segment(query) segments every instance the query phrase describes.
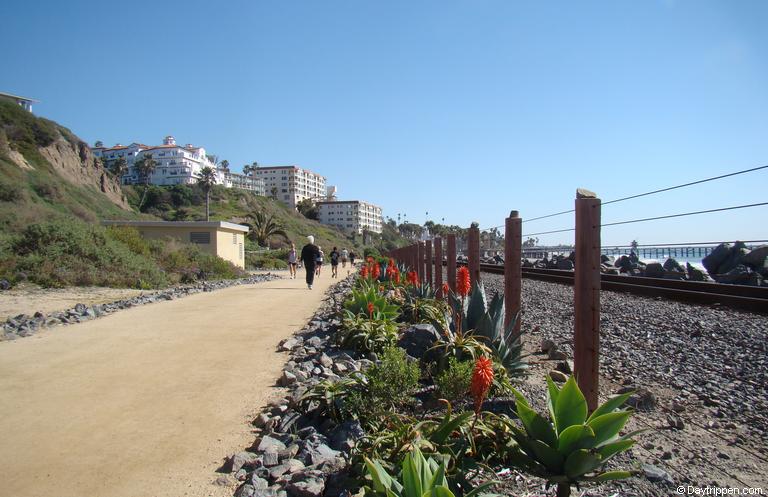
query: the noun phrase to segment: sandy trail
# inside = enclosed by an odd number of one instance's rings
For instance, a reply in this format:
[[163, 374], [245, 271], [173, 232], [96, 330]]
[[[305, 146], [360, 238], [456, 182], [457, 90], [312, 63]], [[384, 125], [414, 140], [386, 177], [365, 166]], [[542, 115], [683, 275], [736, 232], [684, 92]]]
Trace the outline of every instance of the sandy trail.
[[129, 289], [119, 289], [99, 287], [80, 287], [61, 289], [46, 289], [33, 286], [21, 286], [23, 287], [4, 291], [0, 295], [0, 322], [22, 313], [31, 315], [38, 311], [48, 314], [52, 312], [73, 308], [77, 303], [83, 303], [87, 305], [102, 304], [133, 297], [142, 293], [148, 293], [141, 290]]
[[279, 341], [304, 325], [316, 309], [332, 281], [326, 273], [309, 292], [301, 279], [285, 279], [194, 295], [179, 300], [133, 308], [103, 318], [14, 341], [0, 343], [0, 497], [54, 496], [61, 497], [230, 496], [233, 489], [211, 485], [223, 457], [249, 445], [254, 440], [249, 424], [257, 410], [280, 392], [274, 385], [286, 357], [274, 351]]

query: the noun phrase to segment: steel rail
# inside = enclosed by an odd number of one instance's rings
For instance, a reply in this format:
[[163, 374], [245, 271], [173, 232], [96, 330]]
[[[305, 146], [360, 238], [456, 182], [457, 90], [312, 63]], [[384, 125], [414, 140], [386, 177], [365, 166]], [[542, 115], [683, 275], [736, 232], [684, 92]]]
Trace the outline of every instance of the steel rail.
[[[658, 297], [698, 304], [719, 305], [756, 312], [768, 314], [768, 288], [703, 282], [696, 282], [634, 276], [622, 276], [601, 274], [601, 289], [654, 297]], [[526, 278], [573, 285], [574, 275], [573, 271], [530, 268], [522, 268], [522, 276]], [[504, 265], [481, 264], [481, 271], [497, 274], [504, 274]]]

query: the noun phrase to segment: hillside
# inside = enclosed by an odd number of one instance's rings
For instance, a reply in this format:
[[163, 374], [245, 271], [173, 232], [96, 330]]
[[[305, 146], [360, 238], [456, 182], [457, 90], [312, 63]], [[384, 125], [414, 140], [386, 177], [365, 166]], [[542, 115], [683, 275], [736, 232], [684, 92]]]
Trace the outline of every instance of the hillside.
[[[205, 205], [203, 192], [198, 186], [150, 187], [143, 205], [137, 208], [145, 187], [123, 187], [92, 155], [88, 146], [68, 129], [52, 121], [37, 117], [10, 102], [0, 99], [0, 278], [13, 284], [27, 280], [46, 286], [93, 285], [150, 288], [198, 278], [232, 277], [240, 273], [236, 269], [199, 252], [196, 247], [139, 240], [137, 232], [123, 229], [105, 229], [99, 224], [102, 219], [141, 219], [196, 220], [204, 219]], [[347, 248], [362, 254], [365, 248], [361, 236], [351, 237], [338, 230], [308, 219], [279, 202], [243, 191], [215, 187], [211, 194], [211, 219], [247, 223], [249, 213], [262, 212], [272, 216], [299, 248], [306, 242], [306, 235], [312, 234], [327, 253], [334, 246]], [[253, 266], [281, 267], [286, 254], [280, 250], [268, 251], [249, 241], [247, 261]], [[390, 235], [370, 237], [369, 243], [383, 249], [382, 238], [388, 247], [403, 242]], [[284, 249], [288, 244], [279, 237], [270, 239], [271, 249]]]

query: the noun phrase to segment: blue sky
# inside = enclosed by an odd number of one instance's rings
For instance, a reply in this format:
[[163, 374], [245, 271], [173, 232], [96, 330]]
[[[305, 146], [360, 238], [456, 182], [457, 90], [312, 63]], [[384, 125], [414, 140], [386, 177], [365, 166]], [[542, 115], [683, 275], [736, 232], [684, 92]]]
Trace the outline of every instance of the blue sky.
[[[66, 125], [86, 141], [158, 143], [168, 133], [181, 142], [203, 145], [238, 169], [245, 163], [296, 164], [323, 173], [345, 199], [364, 199], [381, 205], [388, 216], [407, 214], [407, 220], [423, 223], [428, 210], [432, 220], [464, 225], [477, 220], [483, 227], [499, 225], [511, 209], [518, 209], [524, 219], [572, 208], [576, 187], [590, 188], [606, 200], [768, 163], [768, 2], [687, 0], [535, 1], [492, 0], [462, 1], [248, 1], [220, 2], [5, 2], [1, 5], [3, 57], [0, 90], [43, 100], [34, 111]], [[603, 229], [603, 244], [651, 243], [768, 238], [767, 207]], [[768, 169], [706, 185], [603, 207], [603, 222], [608, 222], [768, 201]], [[525, 233], [572, 227], [572, 214], [524, 225]], [[569, 233], [540, 237], [543, 243], [569, 242]]]

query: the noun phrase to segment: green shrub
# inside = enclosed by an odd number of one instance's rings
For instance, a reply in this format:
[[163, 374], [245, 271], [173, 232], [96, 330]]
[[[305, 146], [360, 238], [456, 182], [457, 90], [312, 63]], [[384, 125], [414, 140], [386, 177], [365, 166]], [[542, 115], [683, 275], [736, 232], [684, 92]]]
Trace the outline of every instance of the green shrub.
[[93, 285], [120, 287], [160, 287], [168, 283], [166, 277], [153, 261], [132, 252], [128, 246], [107, 236], [103, 228], [69, 220], [30, 224], [11, 245], [11, 249], [17, 258], [14, 270], [26, 272], [32, 281], [41, 285], [53, 287]]
[[111, 226], [106, 228], [107, 236], [114, 240], [121, 242], [127, 246], [133, 253], [148, 256], [151, 252], [149, 243], [146, 239], [142, 238], [139, 232], [136, 228], [127, 226]]
[[22, 195], [22, 188], [20, 185], [16, 185], [10, 184], [4, 181], [0, 180], [0, 201], [9, 202], [14, 202], [20, 199]]
[[367, 372], [369, 383], [368, 387], [371, 403], [385, 408], [403, 405], [409, 402], [412, 395], [418, 387], [419, 383], [420, 370], [417, 362], [408, 359], [404, 350], [398, 347], [390, 347], [381, 354], [380, 362], [370, 368]]
[[466, 396], [470, 388], [473, 369], [473, 363], [470, 361], [458, 361], [454, 357], [450, 357], [448, 361], [448, 365], [446, 369], [435, 377], [436, 392], [439, 398], [443, 398], [452, 402], [462, 399]]

